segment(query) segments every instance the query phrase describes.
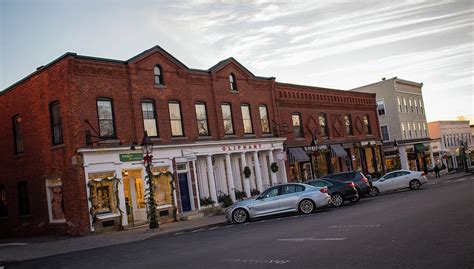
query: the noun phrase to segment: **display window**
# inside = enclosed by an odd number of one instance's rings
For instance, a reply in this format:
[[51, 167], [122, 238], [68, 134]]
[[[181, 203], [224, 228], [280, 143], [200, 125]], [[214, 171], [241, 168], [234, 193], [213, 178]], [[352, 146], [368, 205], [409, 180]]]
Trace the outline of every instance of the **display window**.
[[96, 214], [115, 213], [117, 209], [116, 206], [117, 200], [116, 202], [115, 193], [116, 191], [114, 185], [114, 176], [115, 176], [114, 172], [107, 172], [103, 173], [89, 173], [88, 177], [89, 179], [88, 185], [90, 189], [90, 199], [93, 207]]
[[49, 219], [51, 223], [61, 223], [66, 222], [65, 212], [64, 208], [63, 191], [62, 181], [61, 178], [50, 178], [46, 180], [46, 192], [47, 196], [48, 206]]
[[172, 204], [171, 181], [171, 176], [165, 174], [168, 170], [164, 167], [155, 167], [152, 169], [153, 175], [154, 173], [153, 180], [155, 188], [155, 200], [158, 206], [168, 205]]

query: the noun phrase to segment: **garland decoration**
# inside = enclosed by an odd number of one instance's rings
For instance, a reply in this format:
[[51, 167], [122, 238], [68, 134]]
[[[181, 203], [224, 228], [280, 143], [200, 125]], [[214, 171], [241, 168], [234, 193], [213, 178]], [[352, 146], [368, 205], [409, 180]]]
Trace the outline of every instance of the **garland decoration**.
[[273, 162], [270, 167], [270, 168], [273, 173], [277, 173], [279, 169], [279, 168], [276, 162]]
[[92, 217], [94, 224], [98, 220], [97, 216], [99, 208], [97, 201], [97, 197], [94, 193], [94, 188], [97, 189], [97, 187], [102, 188], [104, 185], [104, 183], [113, 183], [114, 191], [115, 208], [120, 214], [120, 223], [119, 228], [123, 230], [122, 218], [123, 212], [120, 208], [120, 204], [118, 192], [119, 189], [118, 184], [120, 183], [120, 179], [115, 176], [111, 178], [95, 179], [90, 180], [87, 184], [89, 191], [90, 195], [89, 200], [91, 203], [91, 207], [89, 212]]

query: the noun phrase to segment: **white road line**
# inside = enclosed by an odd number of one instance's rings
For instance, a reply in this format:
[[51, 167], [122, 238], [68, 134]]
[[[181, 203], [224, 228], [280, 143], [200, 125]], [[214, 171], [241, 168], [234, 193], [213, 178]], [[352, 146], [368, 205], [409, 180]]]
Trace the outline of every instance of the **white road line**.
[[191, 233], [199, 232], [200, 231], [204, 230], [204, 228], [200, 228], [202, 229], [193, 230]]
[[220, 227], [213, 227], [208, 229], [209, 231], [214, 230]]
[[0, 247], [9, 246], [22, 246], [29, 245], [29, 243], [14, 242], [12, 243], [8, 243], [0, 244]]
[[456, 180], [453, 182], [459, 182], [469, 180], [467, 178], [464, 178]]
[[329, 226], [329, 228], [369, 228], [378, 227], [381, 225], [379, 224], [370, 224], [366, 225], [339, 225]]
[[180, 235], [184, 233], [185, 232], [178, 232], [176, 233], [172, 235]]
[[226, 228], [233, 227], [235, 225], [231, 224], [233, 225], [228, 225], [224, 227]]
[[261, 221], [258, 222], [261, 223], [265, 222], [265, 220], [261, 220]]
[[340, 241], [348, 239], [346, 238], [288, 238], [286, 239], [277, 239], [277, 241], [298, 242], [311, 241]]

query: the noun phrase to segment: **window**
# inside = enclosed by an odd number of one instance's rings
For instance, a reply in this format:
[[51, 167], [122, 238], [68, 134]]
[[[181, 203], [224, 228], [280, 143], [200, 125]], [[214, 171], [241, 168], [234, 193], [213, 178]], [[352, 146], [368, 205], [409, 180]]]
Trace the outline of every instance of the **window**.
[[237, 85], [236, 80], [234, 74], [231, 73], [229, 76], [230, 90], [233, 91], [237, 91], [238, 89], [237, 90]]
[[30, 214], [30, 209], [29, 196], [27, 183], [26, 181], [22, 181], [17, 183], [17, 189], [19, 212], [20, 215], [26, 215]]
[[66, 220], [64, 210], [63, 193], [62, 182], [60, 178], [51, 178], [46, 180], [46, 189], [48, 204], [49, 221], [53, 223], [56, 222], [65, 222]]
[[383, 99], [381, 100], [377, 100], [377, 111], [379, 116], [386, 115], [384, 101]]
[[243, 122], [244, 132], [246, 134], [252, 134], [253, 132], [252, 122], [251, 118], [250, 105], [246, 104], [242, 104], [241, 106], [241, 110]]
[[404, 96], [403, 98], [404, 112], [407, 113], [408, 113], [408, 108], [407, 104], [406, 99]]
[[319, 129], [321, 136], [326, 137], [328, 136], [328, 130], [327, 125], [326, 114], [322, 113], [320, 113], [318, 117], [319, 121]]
[[407, 133], [405, 128], [405, 124], [403, 123], [401, 123], [402, 132], [403, 138], [407, 138]]
[[422, 99], [419, 99], [419, 103], [420, 111], [421, 114], [424, 114], [424, 110], [422, 102]]
[[269, 189], [263, 193], [262, 194], [260, 197], [265, 198], [269, 198], [277, 196], [279, 192], [279, 186], [275, 186], [277, 187], [273, 187]]
[[23, 142], [22, 127], [22, 120], [21, 115], [17, 115], [13, 117], [13, 130], [14, 142], [15, 154], [19, 154], [24, 152]]
[[349, 135], [353, 135], [352, 121], [351, 116], [350, 114], [346, 114], [344, 117], [345, 122], [346, 134]]
[[50, 115], [51, 124], [52, 138], [53, 145], [63, 144], [63, 135], [62, 124], [60, 108], [59, 102], [54, 102], [49, 105]]
[[155, 106], [154, 101], [150, 100], [145, 100], [141, 102], [141, 103], [144, 127], [144, 130], [147, 132], [148, 136], [154, 137], [158, 137], [158, 133], [156, 117]]
[[388, 126], [385, 125], [380, 127], [381, 128], [382, 140], [385, 141], [389, 141], [390, 139], [389, 137]]
[[366, 132], [366, 134], [372, 134], [372, 133], [369, 117], [368, 115], [364, 115], [363, 120], [364, 127]]
[[409, 123], [407, 123], [407, 126], [409, 137], [412, 138], [411, 124]]
[[5, 217], [8, 215], [7, 208], [6, 192], [6, 188], [5, 185], [0, 185], [0, 219], [1, 217]]
[[210, 135], [207, 117], [207, 112], [205, 103], [201, 102], [199, 102], [195, 104], [196, 116], [197, 120], [198, 132], [199, 136], [208, 136]]
[[294, 113], [293, 112], [292, 117], [293, 133], [295, 138], [299, 138], [304, 136], [303, 131], [301, 116], [301, 114], [299, 113]]
[[443, 135], [443, 143], [445, 148], [447, 148], [447, 146], [446, 135]]
[[113, 113], [113, 108], [112, 101], [109, 99], [101, 98], [97, 100], [97, 105], [99, 125], [99, 136], [102, 138], [114, 138], [116, 137], [114, 124]]
[[224, 128], [224, 134], [229, 135], [233, 135], [234, 133], [232, 117], [231, 105], [227, 103], [221, 105], [222, 113]]
[[414, 137], [418, 137], [418, 131], [416, 127], [416, 123], [413, 123], [413, 125]]
[[409, 102], [410, 112], [414, 113], [414, 109], [412, 99], [409, 99]]
[[115, 183], [113, 179], [115, 172], [103, 172], [101, 173], [89, 173], [88, 176], [89, 180], [88, 185], [90, 185], [90, 196], [91, 202], [94, 207], [96, 213], [99, 214], [108, 213], [117, 211], [117, 204], [114, 187]]
[[419, 112], [418, 105], [418, 101], [417, 103], [416, 99], [414, 99], [414, 103], [415, 111], [414, 112], [418, 114]]
[[421, 123], [418, 123], [419, 136], [422, 137], [424, 136], [422, 130]]
[[182, 121], [182, 117], [180, 107], [180, 103], [177, 101], [172, 101], [168, 103], [169, 109], [169, 114], [171, 126], [171, 134], [176, 137], [179, 136], [184, 136], [183, 126]]
[[398, 110], [401, 114], [403, 111], [402, 110], [402, 106], [400, 97], [397, 97], [398, 106]]
[[154, 76], [155, 84], [158, 85], [164, 85], [164, 82], [162, 69], [160, 65], [156, 65], [154, 68]]
[[263, 105], [261, 105], [259, 106], [260, 120], [262, 131], [262, 133], [267, 134], [268, 134], [271, 132], [270, 127], [268, 115], [267, 106]]
[[295, 193], [297, 192], [301, 192], [305, 190], [305, 187], [304, 187], [300, 185], [292, 184], [288, 184], [290, 185], [284, 185], [280, 187], [282, 188], [281, 193], [282, 195]]

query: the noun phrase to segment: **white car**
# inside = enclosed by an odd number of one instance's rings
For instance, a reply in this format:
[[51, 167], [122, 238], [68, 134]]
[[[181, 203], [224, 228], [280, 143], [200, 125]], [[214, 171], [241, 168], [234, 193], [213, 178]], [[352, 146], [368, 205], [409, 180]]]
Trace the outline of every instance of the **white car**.
[[407, 170], [396, 170], [398, 171], [393, 171], [386, 174], [378, 180], [373, 180], [371, 190], [369, 194], [372, 197], [377, 196], [379, 192], [384, 192], [402, 189], [405, 188], [409, 188], [413, 190], [416, 190], [420, 188], [422, 184], [424, 184], [428, 182], [424, 172], [413, 171]]

